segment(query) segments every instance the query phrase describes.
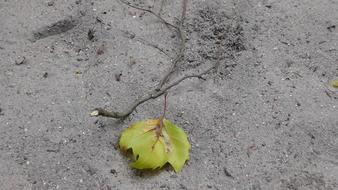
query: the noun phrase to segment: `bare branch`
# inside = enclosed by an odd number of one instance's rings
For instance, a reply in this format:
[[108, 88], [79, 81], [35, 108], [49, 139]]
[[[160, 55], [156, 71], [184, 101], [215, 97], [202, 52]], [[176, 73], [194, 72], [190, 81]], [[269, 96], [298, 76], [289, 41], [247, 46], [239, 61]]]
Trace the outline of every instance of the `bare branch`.
[[120, 2], [130, 7], [143, 11], [147, 12], [153, 15], [163, 22], [164, 24], [173, 28], [176, 30], [178, 29], [178, 27], [170, 23], [164, 19], [159, 15], [153, 11], [152, 10], [140, 7], [134, 5], [129, 2], [122, 0], [120, 0]]
[[187, 4], [188, 0], [183, 0], [182, 8], [181, 21], [181, 27], [183, 24], [184, 19], [185, 21], [186, 12]]
[[170, 68], [167, 72], [162, 78], [156, 88], [156, 90], [160, 90], [162, 87], [168, 80], [171, 74], [174, 73], [175, 69], [177, 66], [177, 65], [182, 58], [183, 60], [183, 55], [181, 54], [182, 55], [178, 55], [173, 61], [172, 59], [172, 64]]
[[154, 44], [153, 44], [150, 42], [140, 37], [136, 37], [135, 33], [134, 33], [130, 31], [125, 30], [121, 30], [121, 31], [123, 34], [123, 36], [129, 39], [135, 40], [145, 45], [152, 47], [156, 49], [170, 58], [169, 54], [160, 47], [158, 45]]
[[161, 16], [162, 11], [166, 0], [161, 0], [160, 9], [158, 15]]
[[170, 58], [170, 55], [163, 49], [157, 45], [156, 44], [152, 44], [152, 43], [145, 40], [141, 38], [137, 37], [135, 40], [145, 45], [152, 47], [156, 49], [165, 55]]
[[[186, 75], [169, 84], [165, 85], [168, 81], [170, 76], [174, 72], [177, 67], [177, 64], [184, 58], [185, 44], [185, 37], [183, 31], [183, 26], [185, 18], [186, 12], [187, 0], [183, 0], [182, 9], [182, 13], [179, 27], [171, 24], [162, 18], [162, 17], [151, 10], [140, 7], [135, 6], [130, 3], [123, 0], [119, 0], [123, 3], [133, 8], [147, 12], [155, 16], [161, 20], [165, 24], [174, 28], [180, 40], [180, 46], [176, 58], [171, 61], [172, 65], [168, 71], [163, 77], [156, 88], [149, 93], [139, 98], [133, 103], [123, 112], [111, 112], [106, 110], [102, 108], [96, 108], [91, 112], [91, 116], [98, 117], [96, 116], [101, 116], [120, 119], [124, 119], [128, 116], [140, 105], [151, 99], [155, 99], [160, 96], [164, 94], [169, 90], [174, 87], [178, 85], [185, 80], [190, 78], [194, 78], [205, 79], [202, 77], [212, 71], [217, 69], [220, 63], [220, 57], [214, 65], [208, 69], [200, 73], [194, 74]], [[153, 47], [161, 51], [161, 49], [156, 46], [150, 45]]]
[[155, 89], [150, 93], [140, 98], [139, 98], [132, 104], [123, 112], [111, 112], [106, 110], [102, 108], [98, 108], [94, 109], [91, 113], [91, 116], [97, 117], [98, 116], [110, 117], [111, 118], [123, 119], [130, 115], [139, 105], [151, 99], [155, 99], [160, 96], [164, 94], [170, 89], [176, 86], [185, 80], [191, 78], [196, 78], [203, 79], [203, 76], [207, 74], [216, 68], [215, 66], [212, 67], [198, 74], [186, 75], [168, 85], [163, 87], [162, 89], [158, 91]]
[[[183, 32], [183, 28], [184, 22], [186, 16], [186, 12], [187, 4], [188, 0], [182, 0], [182, 9], [181, 18], [179, 21], [179, 25], [178, 27], [170, 23], [164, 19], [158, 14], [149, 9], [144, 8], [134, 5], [129, 2], [122, 0], [120, 0], [122, 3], [133, 8], [147, 12], [153, 15], [159, 19], [165, 24], [174, 28], [177, 35], [179, 39], [180, 43], [176, 57], [171, 61], [171, 65], [168, 71], [165, 73], [157, 86], [156, 90], [159, 91], [162, 87], [168, 81], [170, 77], [174, 72], [177, 67], [178, 63], [184, 58], [185, 46], [185, 37]], [[158, 47], [153, 45], [150, 45], [153, 47], [159, 50], [163, 53], [167, 55], [167, 53], [163, 51]], [[163, 4], [163, 1], [160, 3]], [[149, 45], [151, 44], [146, 44]]]
[[184, 58], [185, 46], [185, 37], [183, 31], [183, 27], [185, 19], [186, 14], [187, 0], [183, 0], [182, 9], [181, 20], [179, 21], [180, 23], [179, 27], [177, 28], [176, 32], [180, 40], [180, 43], [179, 50], [176, 57], [172, 62], [172, 64], [170, 68], [167, 72], [159, 83], [156, 89], [156, 90], [160, 90], [163, 85], [169, 80], [169, 78], [174, 72], [177, 67], [178, 63]]

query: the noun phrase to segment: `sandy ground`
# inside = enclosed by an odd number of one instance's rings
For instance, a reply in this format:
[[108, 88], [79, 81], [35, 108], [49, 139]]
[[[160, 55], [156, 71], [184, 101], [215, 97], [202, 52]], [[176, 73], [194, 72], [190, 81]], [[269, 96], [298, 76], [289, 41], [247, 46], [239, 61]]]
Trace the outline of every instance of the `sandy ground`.
[[[173, 58], [177, 49], [177, 36], [155, 17], [147, 13], [129, 7], [114, 0], [30, 0], [0, 0], [0, 185], [0, 189], [9, 190], [34, 189], [99, 189], [103, 190], [126, 189], [262, 189], [323, 190], [338, 189], [338, 92], [328, 87], [328, 82], [338, 76], [338, 28], [338, 0], [212, 0], [189, 0], [184, 31], [187, 37], [185, 59], [172, 79], [207, 68], [220, 59], [221, 64], [217, 72], [206, 76], [206, 80], [190, 79], [170, 90], [167, 118], [175, 122], [187, 132], [192, 145], [191, 158], [181, 173], [177, 174], [169, 167], [154, 172], [133, 170], [127, 164], [131, 162], [117, 149], [120, 133], [131, 123], [142, 119], [158, 117], [162, 113], [163, 98], [152, 100], [141, 105], [126, 121], [117, 121], [113, 119], [89, 117], [90, 110], [96, 107], [104, 107], [110, 110], [122, 110], [139, 96], [148, 93], [158, 82], [170, 66], [167, 54]], [[181, 13], [181, 1], [166, 0], [161, 15], [174, 24]], [[132, 2], [141, 6], [152, 6], [156, 12], [161, 9], [159, 1], [144, 0]], [[88, 30], [94, 31], [93, 35], [88, 39]], [[219, 54], [219, 43], [222, 49]], [[159, 47], [163, 52], [151, 45]]]

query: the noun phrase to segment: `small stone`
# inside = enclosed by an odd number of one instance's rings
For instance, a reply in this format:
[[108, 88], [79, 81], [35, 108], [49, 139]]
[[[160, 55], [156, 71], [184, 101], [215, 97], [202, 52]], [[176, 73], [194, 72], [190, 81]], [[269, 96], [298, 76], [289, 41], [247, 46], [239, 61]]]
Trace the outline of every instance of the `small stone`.
[[132, 66], [136, 64], [136, 60], [135, 60], [132, 58], [130, 58], [129, 65]]
[[180, 189], [186, 189], [188, 188], [184, 185], [182, 184], [178, 185], [180, 186]]
[[55, 2], [54, 4], [54, 1], [50, 1], [46, 4], [49, 6], [54, 6]]
[[18, 56], [16, 60], [15, 61], [16, 66], [17, 65], [21, 65], [25, 63], [26, 63], [26, 58], [23, 56]]
[[331, 25], [326, 28], [331, 32], [333, 32], [336, 27], [336, 25]]
[[115, 176], [117, 175], [117, 171], [115, 169], [111, 169], [110, 172], [112, 174]]
[[98, 47], [96, 53], [98, 54], [96, 55], [100, 55], [104, 54], [105, 46], [103, 43], [102, 45]]
[[80, 71], [75, 71], [76, 76], [77, 75], [81, 75], [83, 73]]
[[89, 29], [87, 33], [87, 36], [88, 40], [92, 41], [94, 39], [95, 35], [95, 30], [93, 29]]
[[287, 67], [291, 67], [294, 63], [294, 61], [289, 59], [287, 60], [286, 61], [286, 65]]
[[233, 177], [227, 169], [226, 167], [223, 168], [224, 174], [228, 177], [233, 178]]
[[112, 28], [112, 27], [108, 25], [104, 28], [107, 30], [111, 30]]
[[122, 73], [120, 72], [121, 73], [116, 73], [115, 76], [115, 80], [119, 82], [121, 79]]
[[166, 188], [168, 186], [164, 184], [159, 187], [161, 188]]
[[132, 32], [128, 31], [124, 31], [124, 33], [127, 38], [134, 39], [136, 36], [136, 34]]

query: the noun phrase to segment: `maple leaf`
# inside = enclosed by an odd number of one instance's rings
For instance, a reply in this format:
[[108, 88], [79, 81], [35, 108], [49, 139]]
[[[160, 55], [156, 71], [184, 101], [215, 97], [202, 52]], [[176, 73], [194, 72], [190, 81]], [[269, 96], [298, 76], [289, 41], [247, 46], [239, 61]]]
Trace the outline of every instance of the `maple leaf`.
[[158, 119], [145, 120], [134, 123], [123, 132], [119, 142], [120, 148], [124, 151], [132, 150], [133, 156], [135, 161], [130, 165], [134, 168], [139, 169], [155, 169], [163, 167], [167, 162], [173, 167], [176, 173], [181, 171], [186, 161], [189, 160], [189, 151], [191, 146], [184, 131], [168, 120], [167, 120], [162, 117]]

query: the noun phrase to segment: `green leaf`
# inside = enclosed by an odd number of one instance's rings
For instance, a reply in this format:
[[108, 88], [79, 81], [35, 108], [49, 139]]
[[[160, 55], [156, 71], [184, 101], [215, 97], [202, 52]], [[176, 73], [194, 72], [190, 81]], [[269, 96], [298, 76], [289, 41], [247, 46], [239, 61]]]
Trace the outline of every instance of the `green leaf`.
[[150, 120], [146, 120], [137, 122], [133, 124], [124, 131], [120, 139], [120, 148], [124, 151], [131, 149], [132, 151], [135, 162], [131, 164], [132, 167], [138, 169], [153, 169], [160, 168], [167, 163], [171, 164], [175, 171], [175, 172], [179, 172], [182, 170], [183, 166], [188, 159], [189, 161], [189, 151], [191, 147], [186, 134], [182, 129], [178, 127], [170, 121], [165, 119], [154, 119]]

